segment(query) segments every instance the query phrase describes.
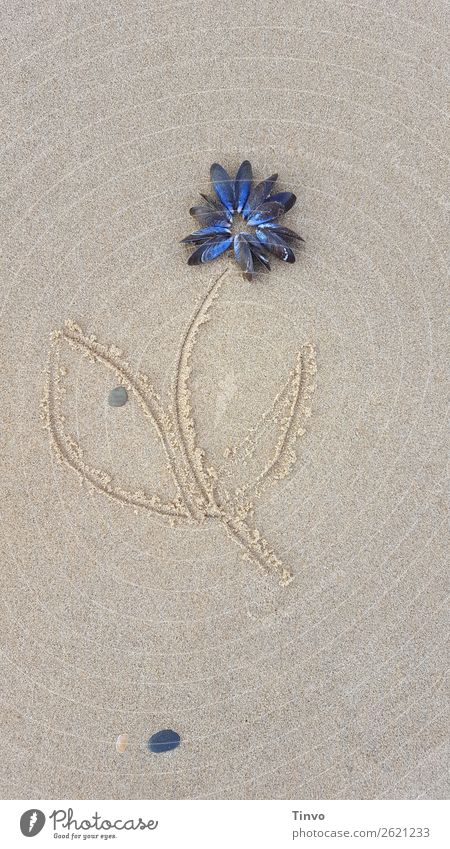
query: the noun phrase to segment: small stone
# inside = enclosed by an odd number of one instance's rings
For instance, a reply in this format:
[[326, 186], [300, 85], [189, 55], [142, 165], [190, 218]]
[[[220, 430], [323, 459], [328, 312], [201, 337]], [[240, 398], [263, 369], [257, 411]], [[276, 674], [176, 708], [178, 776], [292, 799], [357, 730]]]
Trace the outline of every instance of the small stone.
[[147, 745], [149, 750], [154, 753], [166, 752], [176, 748], [180, 745], [180, 735], [174, 731], [169, 729], [165, 729], [157, 732], [150, 737]]
[[128, 735], [126, 734], [122, 734], [120, 735], [119, 735], [116, 741], [116, 751], [119, 753], [124, 753], [128, 745]]
[[108, 398], [108, 404], [113, 407], [120, 407], [126, 404], [128, 400], [128, 395], [127, 391], [124, 386], [117, 386], [110, 391]]

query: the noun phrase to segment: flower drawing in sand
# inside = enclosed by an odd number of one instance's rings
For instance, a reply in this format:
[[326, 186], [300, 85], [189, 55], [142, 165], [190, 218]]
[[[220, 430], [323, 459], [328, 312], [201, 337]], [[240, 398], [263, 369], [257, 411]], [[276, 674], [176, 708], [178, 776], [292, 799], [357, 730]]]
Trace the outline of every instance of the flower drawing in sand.
[[[50, 351], [45, 395], [42, 404], [45, 424], [58, 459], [79, 475], [80, 479], [104, 495], [136, 510], [168, 518], [168, 534], [172, 526], [184, 523], [195, 523], [207, 531], [209, 521], [219, 523], [248, 560], [261, 570], [274, 574], [282, 585], [288, 585], [294, 576], [291, 566], [283, 562], [254, 522], [255, 499], [260, 498], [267, 488], [288, 475], [297, 460], [296, 449], [298, 438], [305, 433], [305, 425], [310, 413], [316, 367], [314, 346], [310, 343], [301, 347], [273, 402], [240, 445], [227, 455], [221, 467], [215, 467], [198, 438], [198, 428], [192, 393], [192, 355], [200, 340], [202, 327], [214, 317], [214, 305], [231, 271], [227, 268], [214, 281], [200, 301], [182, 336], [173, 377], [172, 397], [163, 402], [147, 373], [133, 370], [116, 345], [102, 343], [93, 335], [88, 335], [71, 319], [54, 333]], [[124, 487], [115, 478], [113, 469], [101, 470], [90, 463], [84, 449], [68, 428], [63, 404], [68, 382], [67, 369], [61, 360], [66, 346], [111, 372], [146, 419], [163, 449], [168, 470], [175, 486], [176, 496], [167, 500], [144, 489], [134, 490]], [[218, 196], [225, 209], [249, 210], [254, 217], [253, 207], [248, 205], [252, 195], [248, 184], [239, 192], [244, 165], [239, 170], [232, 191], [228, 187], [222, 196], [219, 188]], [[258, 195], [263, 207], [278, 202], [265, 199], [273, 186], [266, 186]], [[251, 468], [245, 482], [236, 482], [233, 471]], [[253, 252], [251, 265], [246, 263], [245, 274], [253, 274]], [[248, 168], [244, 173], [247, 182], [252, 176]], [[262, 436], [270, 431], [269, 444]]]

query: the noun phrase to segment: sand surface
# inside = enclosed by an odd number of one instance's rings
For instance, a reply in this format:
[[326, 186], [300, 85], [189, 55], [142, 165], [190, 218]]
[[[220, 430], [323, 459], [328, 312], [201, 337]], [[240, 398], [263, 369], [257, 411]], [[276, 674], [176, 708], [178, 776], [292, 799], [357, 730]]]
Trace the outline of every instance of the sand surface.
[[[2, 57], [1, 275], [2, 475], [2, 784], [3, 798], [440, 798], [447, 795], [445, 491], [445, 257], [448, 222], [445, 58], [448, 27], [444, 2], [335, 2], [328, 0], [273, 2], [9, 2], [1, 3]], [[217, 160], [233, 171], [247, 157], [259, 179], [278, 170], [280, 187], [299, 195], [285, 222], [307, 239], [293, 266], [274, 261], [271, 273], [249, 284], [227, 257], [200, 269], [187, 267], [188, 250], [178, 242], [193, 228], [188, 209], [209, 187], [209, 165]], [[162, 756], [145, 749], [150, 734], [167, 727], [181, 734], [181, 747]], [[130, 398], [123, 407], [108, 406], [108, 393], [124, 383]], [[223, 271], [218, 291], [203, 301]]]

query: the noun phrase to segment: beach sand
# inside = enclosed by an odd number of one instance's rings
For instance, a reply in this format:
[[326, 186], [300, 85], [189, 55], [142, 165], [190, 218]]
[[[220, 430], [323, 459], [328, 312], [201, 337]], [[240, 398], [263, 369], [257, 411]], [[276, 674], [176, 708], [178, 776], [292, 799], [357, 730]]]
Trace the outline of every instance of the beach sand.
[[[447, 158], [444, 66], [448, 27], [442, 2], [268, 2], [31, 2], [3, 4], [1, 269], [2, 475], [2, 798], [295, 798], [442, 798], [448, 794], [446, 663], [445, 338], [444, 334]], [[216, 160], [233, 172], [248, 157], [257, 180], [278, 171], [280, 189], [294, 191], [299, 200], [283, 221], [306, 238], [294, 265], [273, 260], [271, 273], [244, 282], [231, 256], [197, 269], [187, 266], [188, 249], [178, 242], [193, 229], [189, 209], [209, 187], [209, 166]], [[174, 729], [182, 745], [166, 754], [148, 752], [147, 739], [160, 729]], [[129, 399], [121, 408], [108, 405], [109, 392], [119, 384], [126, 387]]]

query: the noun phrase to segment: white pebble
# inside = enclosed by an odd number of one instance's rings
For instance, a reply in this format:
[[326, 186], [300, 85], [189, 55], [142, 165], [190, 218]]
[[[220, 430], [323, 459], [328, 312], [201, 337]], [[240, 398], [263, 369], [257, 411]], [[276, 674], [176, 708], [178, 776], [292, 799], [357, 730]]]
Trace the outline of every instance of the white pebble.
[[119, 753], [124, 753], [127, 747], [128, 743], [128, 735], [126, 734], [120, 734], [116, 741], [116, 751]]

